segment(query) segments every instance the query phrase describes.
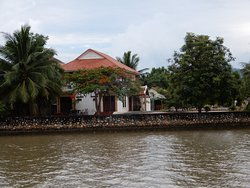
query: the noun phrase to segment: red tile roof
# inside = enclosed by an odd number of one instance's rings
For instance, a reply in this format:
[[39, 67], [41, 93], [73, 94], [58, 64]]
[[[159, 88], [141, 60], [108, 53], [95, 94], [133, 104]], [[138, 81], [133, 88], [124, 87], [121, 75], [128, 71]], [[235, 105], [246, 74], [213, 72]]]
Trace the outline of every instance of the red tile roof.
[[[135, 74], [139, 74], [137, 71], [119, 62], [115, 59], [105, 54], [92, 49], [89, 49], [86, 51], [74, 60], [66, 64], [62, 65], [62, 68], [66, 71], [76, 71], [82, 69], [93, 69], [103, 67], [112, 67], [116, 68], [116, 67], [124, 69], [131, 72]], [[97, 54], [103, 58], [93, 59], [80, 59], [80, 57], [84, 54], [89, 52], [93, 52]]]

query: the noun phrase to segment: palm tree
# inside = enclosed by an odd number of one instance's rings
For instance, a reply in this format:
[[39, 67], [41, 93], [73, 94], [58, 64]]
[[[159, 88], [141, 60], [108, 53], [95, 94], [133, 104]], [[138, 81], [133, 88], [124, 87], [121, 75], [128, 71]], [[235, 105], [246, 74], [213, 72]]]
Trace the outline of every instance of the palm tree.
[[6, 41], [5, 46], [0, 46], [0, 72], [3, 78], [2, 84], [0, 81], [0, 95], [5, 102], [9, 104], [13, 108], [19, 105], [27, 107], [30, 115], [36, 115], [38, 112], [38, 106], [46, 101], [48, 101], [60, 93], [61, 89], [61, 77], [62, 71], [58, 64], [54, 61], [53, 57], [55, 53], [54, 49], [45, 48], [46, 42], [48, 38], [41, 35], [30, 32], [30, 26], [25, 25], [21, 27], [21, 30], [16, 31], [12, 34], [2, 33]]
[[[116, 57], [117, 61], [118, 61], [123, 64], [127, 66], [136, 70], [137, 70], [137, 69], [140, 59], [138, 56], [138, 54], [133, 54], [132, 56], [131, 51], [127, 51], [126, 53], [125, 51], [122, 58], [118, 57]], [[137, 71], [141, 74], [139, 75], [143, 75], [146, 73], [144, 72], [150, 70], [147, 68], [145, 68]]]
[[129, 52], [124, 52], [123, 56], [122, 58], [118, 57], [116, 59], [123, 64], [136, 70], [138, 66], [139, 61], [140, 59], [137, 54], [135, 54], [131, 55], [131, 51], [127, 51]]

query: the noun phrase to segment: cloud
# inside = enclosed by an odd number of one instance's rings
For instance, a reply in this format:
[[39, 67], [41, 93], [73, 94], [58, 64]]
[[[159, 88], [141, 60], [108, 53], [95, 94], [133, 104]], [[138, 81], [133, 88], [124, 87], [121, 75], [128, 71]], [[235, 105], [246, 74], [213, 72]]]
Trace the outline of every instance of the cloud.
[[240, 65], [238, 62], [250, 60], [250, 35], [250, 23], [248, 22], [250, 14], [245, 5], [250, 5], [250, 2], [244, 2], [245, 7], [243, 7], [233, 1], [226, 1], [222, 0], [222, 1], [207, 3], [194, 2], [188, 4], [184, 1], [178, 2], [183, 6], [179, 7], [177, 6], [167, 11], [161, 11], [161, 9], [149, 19], [144, 21], [139, 24], [132, 24], [122, 33], [118, 34], [112, 39], [110, 47], [106, 49], [106, 51], [110, 50], [113, 55], [121, 54], [122, 55], [124, 51], [131, 50], [137, 53], [141, 56], [141, 61], [140, 68], [166, 66], [167, 64], [166, 59], [170, 58], [175, 50], [179, 50], [182, 45], [183, 45], [186, 32], [193, 32], [197, 34], [203, 34], [208, 35], [214, 38], [218, 36], [225, 38], [225, 45], [229, 47], [236, 58], [236, 62], [231, 63], [238, 68]]
[[[130, 50], [134, 53], [138, 53], [141, 58], [140, 68], [167, 65], [166, 59], [170, 58], [175, 50], [178, 50], [183, 44], [186, 32], [193, 32], [199, 34], [206, 34], [212, 37], [220, 36], [225, 38], [225, 45], [229, 47], [236, 58], [237, 62], [250, 60], [250, 13], [249, 8], [250, 4], [249, 0], [243, 0], [239, 1], [231, 0], [181, 0], [177, 1], [165, 0], [122, 0], [118, 1], [108, 0], [92, 0], [94, 1], [80, 0], [65, 1], [57, 0], [45, 0], [41, 1], [37, 0], [0, 0], [0, 31], [8, 32], [12, 32], [20, 27], [20, 25], [27, 23], [32, 26], [32, 31], [49, 36], [48, 46], [55, 48], [58, 53], [58, 58], [67, 61], [71, 60], [88, 48], [93, 48], [108, 53], [115, 57], [122, 55], [124, 51]], [[234, 63], [235, 67], [240, 64]]]
[[127, 30], [123, 33], [119, 34], [112, 39], [110, 49], [111, 53], [117, 56], [122, 55], [124, 51], [132, 50], [134, 53], [138, 53], [141, 58], [141, 62], [140, 67], [142, 68], [148, 66], [148, 67], [159, 66], [166, 66], [167, 64], [166, 59], [170, 57], [174, 50], [178, 49], [181, 43], [183, 34], [179, 36], [177, 35], [171, 36], [172, 29], [171, 24], [164, 13], [159, 13], [152, 18], [138, 25], [130, 25]]
[[111, 38], [107, 36], [97, 35], [90, 35], [74, 33], [70, 33], [68, 34], [64, 34], [50, 35], [49, 38], [49, 44], [54, 45], [91, 45], [105, 43], [110, 43], [111, 39]]

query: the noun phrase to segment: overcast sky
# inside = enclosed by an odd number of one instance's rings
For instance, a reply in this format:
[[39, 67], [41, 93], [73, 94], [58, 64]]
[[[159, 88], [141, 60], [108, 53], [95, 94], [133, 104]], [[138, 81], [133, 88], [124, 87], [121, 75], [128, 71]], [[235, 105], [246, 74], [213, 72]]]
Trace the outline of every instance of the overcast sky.
[[167, 59], [171, 57], [174, 51], [179, 49], [183, 44], [186, 32], [193, 32], [197, 34], [205, 34], [214, 37], [219, 36], [225, 38], [225, 45], [230, 48], [232, 53], [236, 57], [236, 61], [232, 63], [234, 67], [239, 67], [242, 61], [248, 62], [250, 59], [250, 0], [145, 0], [38, 0], [0, 0], [0, 31], [7, 32], [12, 32], [17, 29], [22, 25], [27, 23], [31, 25], [33, 31], [42, 34], [49, 36], [48, 46], [54, 48], [58, 54], [57, 58], [66, 63], [74, 59], [84, 51], [89, 48], [95, 49], [108, 54], [114, 57], [122, 55], [124, 51], [130, 50], [140, 56], [141, 60], [139, 68], [152, 67], [167, 66]]

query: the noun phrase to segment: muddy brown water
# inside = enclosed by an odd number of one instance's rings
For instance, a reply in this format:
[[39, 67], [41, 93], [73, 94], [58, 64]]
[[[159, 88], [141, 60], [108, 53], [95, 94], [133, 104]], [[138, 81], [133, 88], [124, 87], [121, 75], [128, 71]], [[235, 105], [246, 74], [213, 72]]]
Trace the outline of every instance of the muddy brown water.
[[160, 131], [154, 132], [150, 131], [134, 132], [106, 133], [84, 133], [78, 134], [74, 133], [46, 135], [4, 136], [0, 136], [0, 187], [250, 187], [250, 129], [243, 129], [241, 130], [213, 130], [191, 131]]

